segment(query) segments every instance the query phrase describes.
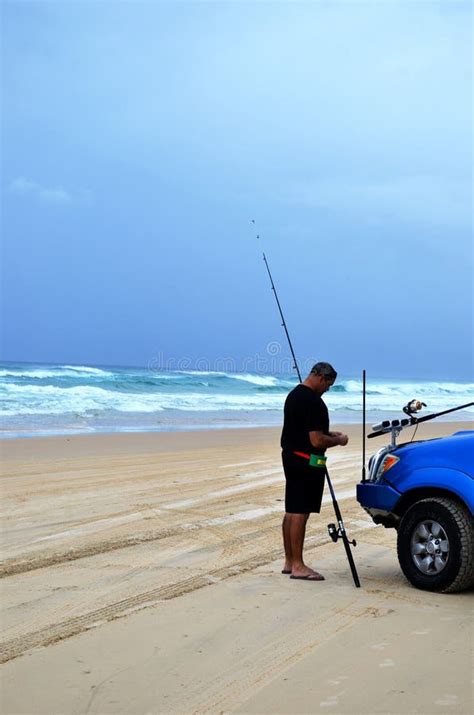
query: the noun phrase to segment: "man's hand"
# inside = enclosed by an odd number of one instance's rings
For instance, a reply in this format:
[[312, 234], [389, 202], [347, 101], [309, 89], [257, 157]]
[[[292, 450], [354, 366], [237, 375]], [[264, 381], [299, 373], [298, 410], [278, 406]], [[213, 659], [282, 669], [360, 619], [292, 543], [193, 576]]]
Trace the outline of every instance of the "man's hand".
[[336, 437], [338, 440], [337, 444], [341, 446], [343, 446], [347, 445], [348, 441], [348, 435], [345, 434], [341, 432], [335, 431], [330, 431], [330, 436]]
[[348, 437], [346, 434], [339, 432], [330, 432], [328, 435], [318, 431], [311, 431], [309, 434], [311, 445], [316, 448], [325, 449], [337, 446], [345, 446], [348, 442]]

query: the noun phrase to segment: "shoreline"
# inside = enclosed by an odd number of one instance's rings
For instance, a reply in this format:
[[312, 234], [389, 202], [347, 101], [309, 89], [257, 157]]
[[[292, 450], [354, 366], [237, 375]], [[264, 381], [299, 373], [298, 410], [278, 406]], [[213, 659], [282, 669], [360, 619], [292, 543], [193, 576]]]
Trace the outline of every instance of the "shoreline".
[[[239, 419], [234, 416], [216, 418], [214, 422], [207, 417], [201, 420], [194, 416], [194, 421], [170, 422], [155, 426], [149, 424], [105, 425], [96, 424], [89, 427], [53, 427], [49, 429], [0, 429], [0, 444], [15, 440], [46, 439], [56, 437], [78, 437], [116, 435], [166, 434], [199, 433], [210, 431], [254, 430], [265, 429], [281, 429], [283, 418], [282, 411], [275, 411], [270, 418], [256, 412], [252, 419]], [[345, 425], [362, 430], [362, 418], [361, 413], [352, 413], [345, 411], [330, 411], [331, 418], [331, 425], [338, 426]], [[474, 429], [474, 423], [473, 414], [466, 411], [460, 411], [436, 418], [436, 423], [445, 425], [459, 424], [468, 429]], [[373, 424], [386, 420], [400, 419], [405, 416], [401, 411], [388, 411], [384, 412], [367, 412], [366, 419], [366, 431], [369, 432]], [[200, 417], [206, 413], [199, 413]]]
[[[274, 446], [278, 453], [281, 426], [275, 426], [199, 429], [176, 431], [91, 433], [85, 434], [40, 436], [32, 438], [12, 438], [0, 440], [0, 453], [4, 461], [39, 458], [52, 458], [80, 456], [91, 454], [100, 455], [142, 453], [148, 454], [174, 451], [179, 452], [193, 449], [219, 447], [234, 447], [243, 443], [254, 446], [260, 443]], [[415, 437], [416, 441], [445, 436], [467, 428], [467, 423], [461, 421], [453, 422], [438, 422], [420, 424]], [[333, 421], [331, 428], [346, 432], [349, 436], [351, 449], [362, 450], [362, 425]], [[366, 435], [366, 452], [369, 456], [389, 440], [387, 436], [368, 440]], [[408, 428], [404, 431], [407, 441], [411, 439], [414, 428]]]

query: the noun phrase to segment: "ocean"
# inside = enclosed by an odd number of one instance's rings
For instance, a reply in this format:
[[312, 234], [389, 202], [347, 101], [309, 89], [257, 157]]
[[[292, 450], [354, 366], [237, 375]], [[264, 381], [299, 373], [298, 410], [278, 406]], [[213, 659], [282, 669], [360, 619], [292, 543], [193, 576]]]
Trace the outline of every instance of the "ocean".
[[[0, 436], [4, 438], [106, 432], [163, 431], [236, 427], [271, 426], [281, 424], [285, 396], [297, 383], [296, 376], [203, 371], [160, 371], [150, 368], [102, 367], [72, 365], [0, 363]], [[428, 404], [421, 415], [448, 409], [474, 400], [474, 383], [372, 378], [367, 376], [367, 410], [368, 424], [384, 419], [403, 416], [400, 409], [411, 399], [417, 398]], [[333, 423], [361, 423], [362, 409], [362, 376], [341, 376], [325, 397]], [[453, 420], [473, 420], [473, 407], [444, 417]]]

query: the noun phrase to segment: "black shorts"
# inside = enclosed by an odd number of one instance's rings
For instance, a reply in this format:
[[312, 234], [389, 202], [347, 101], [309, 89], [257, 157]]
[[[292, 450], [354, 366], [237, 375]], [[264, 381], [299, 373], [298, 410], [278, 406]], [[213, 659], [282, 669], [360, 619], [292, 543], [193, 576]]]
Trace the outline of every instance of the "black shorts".
[[303, 514], [320, 512], [325, 480], [325, 469], [309, 466], [308, 461], [304, 458], [291, 454], [284, 453], [282, 456], [283, 466], [286, 480], [285, 499], [285, 512], [290, 513]]

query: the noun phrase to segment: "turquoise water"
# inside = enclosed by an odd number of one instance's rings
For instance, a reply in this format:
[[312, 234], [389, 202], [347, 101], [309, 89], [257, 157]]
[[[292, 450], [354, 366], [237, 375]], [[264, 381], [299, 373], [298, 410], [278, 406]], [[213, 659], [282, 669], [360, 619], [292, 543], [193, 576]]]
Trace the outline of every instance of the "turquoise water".
[[[280, 425], [282, 407], [287, 393], [298, 382], [294, 376], [204, 371], [160, 371], [148, 368], [130, 368], [0, 363], [0, 429], [3, 437], [96, 432], [172, 430], [204, 428]], [[423, 414], [447, 409], [474, 400], [474, 383], [369, 378], [367, 382], [367, 409], [369, 422], [400, 415], [400, 409], [410, 400], [416, 397], [428, 404]], [[360, 422], [362, 405], [362, 378], [341, 376], [325, 398], [334, 422]], [[446, 417], [452, 420], [472, 419], [474, 411], [470, 408]]]

